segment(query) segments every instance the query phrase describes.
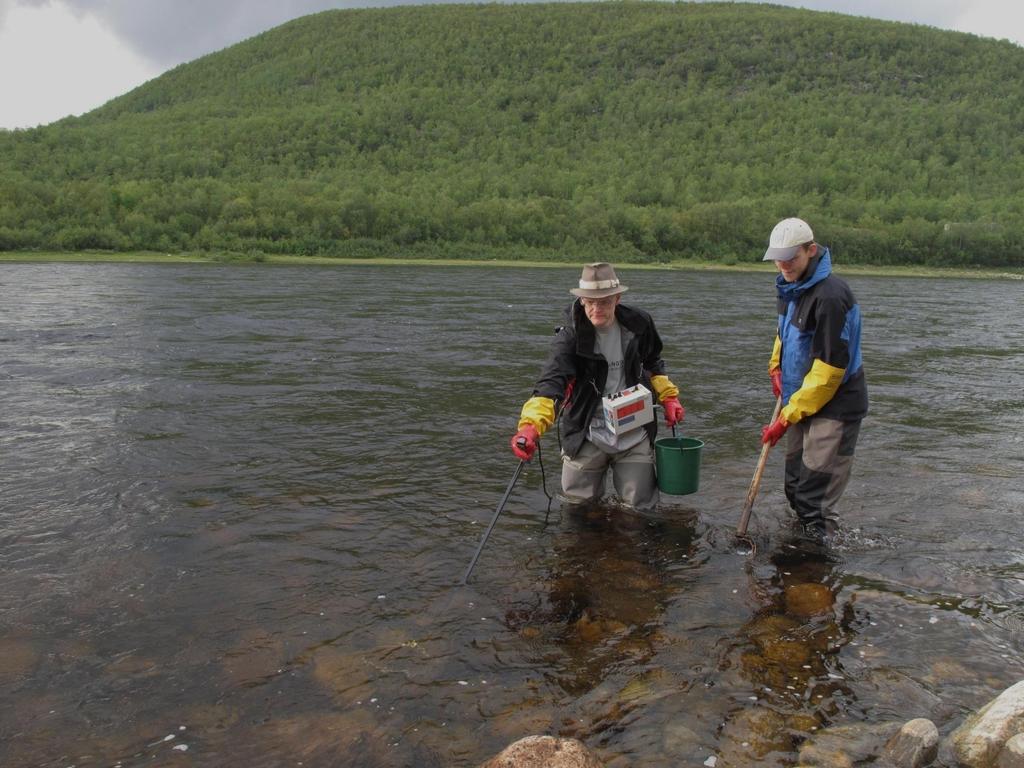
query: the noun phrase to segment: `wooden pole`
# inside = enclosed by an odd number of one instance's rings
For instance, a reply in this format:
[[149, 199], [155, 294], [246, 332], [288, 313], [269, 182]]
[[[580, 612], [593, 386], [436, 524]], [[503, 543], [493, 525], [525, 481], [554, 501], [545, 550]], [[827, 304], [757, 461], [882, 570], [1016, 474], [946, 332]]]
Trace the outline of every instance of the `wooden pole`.
[[[767, 442], [763, 444], [757, 466], [749, 487], [739, 523], [736, 530], [737, 536], [745, 536], [754, 502], [758, 492], [771, 444]], [[782, 406], [781, 395], [777, 400], [769, 425], [774, 423], [779, 416]]]

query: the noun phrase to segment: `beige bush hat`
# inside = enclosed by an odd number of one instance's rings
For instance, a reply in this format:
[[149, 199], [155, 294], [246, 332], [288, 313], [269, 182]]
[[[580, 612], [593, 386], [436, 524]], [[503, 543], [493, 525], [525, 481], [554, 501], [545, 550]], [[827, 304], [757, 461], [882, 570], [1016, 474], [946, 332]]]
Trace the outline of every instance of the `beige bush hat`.
[[770, 236], [769, 246], [762, 260], [787, 261], [792, 260], [800, 247], [813, 242], [814, 238], [811, 228], [804, 220], [797, 218], [788, 218], [779, 222], [773, 229]]
[[579, 282], [579, 287], [570, 289], [570, 293], [578, 297], [593, 298], [602, 298], [626, 292], [629, 287], [621, 285], [611, 264], [603, 262], [584, 264]]

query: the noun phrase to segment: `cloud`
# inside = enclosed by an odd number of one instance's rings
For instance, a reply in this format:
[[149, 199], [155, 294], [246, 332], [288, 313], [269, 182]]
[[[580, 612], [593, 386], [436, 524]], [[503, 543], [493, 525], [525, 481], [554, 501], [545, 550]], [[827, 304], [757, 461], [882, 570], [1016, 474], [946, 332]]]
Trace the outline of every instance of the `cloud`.
[[1008, 38], [1019, 44], [1024, 43], [1024, 4], [997, 0], [875, 0], [775, 0], [783, 5], [893, 21], [921, 24], [942, 29], [961, 31], [1001, 39]]
[[[223, 48], [295, 18], [327, 9], [421, 3], [425, 0], [268, 0], [0, 0], [0, 30], [7, 10], [13, 6], [60, 6], [81, 17], [91, 17], [143, 57], [161, 68], [167, 68]], [[781, 1], [786, 5], [969, 31], [978, 34], [1022, 40], [1024, 31], [1024, 4], [994, 0], [803, 0]]]
[[[91, 17], [135, 50], [138, 54], [162, 67], [173, 66], [228, 46], [292, 19], [325, 9], [358, 4], [355, 0], [349, 3], [326, 0], [192, 0], [38, 0], [13, 0], [13, 4], [32, 7], [59, 6], [71, 11], [78, 18]], [[11, 0], [5, 0], [0, 6], [0, 24], [7, 7], [11, 5]]]
[[[424, 4], [424, 0], [0, 0], [0, 30], [6, 9], [13, 6], [40, 8], [53, 6], [69, 10], [78, 18], [93, 18], [144, 58], [163, 68], [168, 68], [229, 46], [293, 19], [328, 9], [415, 4]], [[473, 0], [447, 0], [457, 2], [469, 2]]]
[[0, 71], [6, 74], [0, 78], [0, 126], [6, 128], [31, 127], [90, 110], [159, 74], [159, 68], [123, 46], [118, 38], [90, 15], [74, 16], [56, 4], [35, 3], [0, 4]]
[[962, 4], [950, 26], [971, 33], [1003, 39], [1008, 39], [1024, 46], [1024, 4], [1017, 2], [1005, 2], [1001, 0], [975, 0], [975, 2]]
[[896, 21], [920, 23], [936, 26], [944, 26], [955, 18], [964, 5], [963, 0], [901, 0], [897, 3], [890, 0], [803, 0], [784, 4], [813, 10], [828, 11], [851, 15]]

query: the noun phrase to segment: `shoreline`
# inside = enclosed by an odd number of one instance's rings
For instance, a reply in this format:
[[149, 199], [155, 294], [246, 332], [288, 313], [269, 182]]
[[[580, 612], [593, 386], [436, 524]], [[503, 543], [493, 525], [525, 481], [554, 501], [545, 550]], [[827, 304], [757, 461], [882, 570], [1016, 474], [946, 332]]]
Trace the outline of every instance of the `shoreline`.
[[[171, 254], [154, 252], [10, 252], [0, 252], [0, 263], [96, 263], [250, 265], [301, 265], [444, 266], [473, 266], [545, 268], [574, 268], [580, 266], [578, 261], [548, 261], [502, 258], [494, 259], [412, 258], [373, 257], [369, 258], [267, 255], [255, 258], [243, 257], [238, 258], [196, 253]], [[1007, 279], [1024, 280], [1024, 269], [984, 267], [949, 267], [853, 265], [836, 265], [836, 273], [857, 276], [871, 276], [972, 279]], [[616, 262], [616, 266], [632, 270], [695, 271], [718, 271], [775, 274], [774, 266], [758, 262], [741, 264], [690, 259], [681, 259], [668, 262], [648, 263]]]

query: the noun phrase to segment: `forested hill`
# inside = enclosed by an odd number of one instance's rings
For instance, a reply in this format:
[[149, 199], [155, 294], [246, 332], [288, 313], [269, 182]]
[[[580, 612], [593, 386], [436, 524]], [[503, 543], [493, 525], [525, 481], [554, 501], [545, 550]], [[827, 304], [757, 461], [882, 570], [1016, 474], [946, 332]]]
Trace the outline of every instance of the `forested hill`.
[[307, 16], [175, 69], [89, 114], [28, 131], [0, 132], [0, 249], [143, 249], [344, 255], [404, 254], [663, 261], [678, 257], [754, 260], [762, 253], [772, 224], [784, 215], [803, 215], [843, 262], [1024, 265], [1024, 49], [1012, 44], [924, 27], [763, 5], [631, 3], [421, 6], [335, 11]]

